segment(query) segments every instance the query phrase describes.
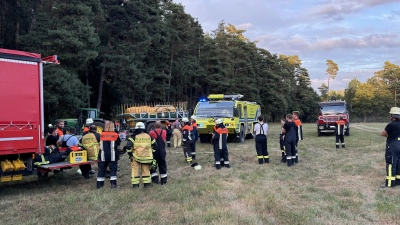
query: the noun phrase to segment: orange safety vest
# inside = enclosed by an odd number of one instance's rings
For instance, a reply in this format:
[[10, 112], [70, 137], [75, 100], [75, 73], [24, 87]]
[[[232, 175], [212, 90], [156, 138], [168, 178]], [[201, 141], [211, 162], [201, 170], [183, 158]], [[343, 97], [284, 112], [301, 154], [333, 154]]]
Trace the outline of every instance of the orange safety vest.
[[83, 130], [83, 132], [88, 132], [89, 131], [89, 127], [85, 126]]
[[192, 126], [196, 128], [198, 127], [196, 123], [192, 123]]
[[63, 135], [63, 131], [59, 128], [57, 126], [57, 131], [58, 137], [62, 137]]
[[216, 126], [214, 126], [214, 130], [219, 134], [221, 135], [222, 134], [228, 134], [229, 133], [227, 128], [216, 128]]
[[336, 122], [338, 126], [345, 125], [345, 121], [341, 120], [340, 120], [336, 121]]
[[302, 124], [300, 120], [298, 119], [294, 120], [294, 121], [297, 127], [298, 125], [298, 127], [301, 126], [302, 126]]
[[100, 140], [103, 141], [116, 141], [118, 139], [119, 135], [117, 133], [113, 132], [102, 132], [100, 135]]

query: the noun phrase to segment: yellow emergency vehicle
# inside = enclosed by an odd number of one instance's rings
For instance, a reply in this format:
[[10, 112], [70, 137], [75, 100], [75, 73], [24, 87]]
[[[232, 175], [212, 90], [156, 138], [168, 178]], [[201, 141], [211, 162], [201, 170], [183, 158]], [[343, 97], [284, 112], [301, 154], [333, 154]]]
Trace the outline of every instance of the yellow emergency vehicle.
[[196, 118], [200, 140], [203, 143], [209, 142], [215, 125], [214, 120], [218, 118], [222, 119], [224, 124], [229, 132], [228, 137], [237, 142], [244, 142], [246, 137], [251, 139], [253, 135], [254, 124], [258, 122], [258, 117], [261, 113], [260, 105], [255, 102], [241, 101], [239, 99], [243, 98], [243, 95], [237, 94], [233, 95], [217, 94], [211, 94], [206, 98], [200, 99], [194, 111]]

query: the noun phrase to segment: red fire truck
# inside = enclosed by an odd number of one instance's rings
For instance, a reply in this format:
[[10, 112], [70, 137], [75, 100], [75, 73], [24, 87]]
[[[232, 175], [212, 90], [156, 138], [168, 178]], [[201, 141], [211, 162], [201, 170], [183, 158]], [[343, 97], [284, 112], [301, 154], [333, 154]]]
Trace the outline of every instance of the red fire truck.
[[57, 168], [70, 168], [79, 164], [72, 165], [67, 161], [57, 165], [48, 165], [36, 168], [33, 161], [35, 154], [40, 154], [44, 152], [44, 129], [43, 84], [43, 66], [52, 63], [58, 64], [57, 56], [53, 56], [42, 58], [40, 54], [4, 49], [0, 49], [0, 105], [2, 106], [0, 112], [0, 182], [5, 182], [13, 180], [21, 180], [22, 176], [36, 174], [46, 176], [51, 171]]
[[345, 101], [337, 100], [331, 100], [333, 101], [321, 102], [319, 104], [319, 111], [317, 124], [317, 128], [318, 136], [320, 136], [322, 132], [323, 133], [334, 133], [336, 121], [337, 121], [339, 116], [342, 116], [346, 124], [345, 127], [345, 135], [349, 137], [350, 131], [350, 127], [349, 129], [350, 122], [349, 113], [347, 109], [346, 103]]

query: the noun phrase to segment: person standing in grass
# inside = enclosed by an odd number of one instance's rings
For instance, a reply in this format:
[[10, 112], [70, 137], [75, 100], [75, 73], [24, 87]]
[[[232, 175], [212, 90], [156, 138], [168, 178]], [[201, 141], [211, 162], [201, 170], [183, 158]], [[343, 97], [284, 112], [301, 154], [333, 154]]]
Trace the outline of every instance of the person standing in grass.
[[292, 167], [296, 157], [296, 142], [298, 133], [298, 129], [295, 123], [294, 121], [293, 123], [293, 118], [292, 114], [287, 114], [285, 124], [283, 125], [282, 132], [285, 136], [284, 138], [286, 153], [287, 164], [290, 168], [291, 165]]
[[221, 169], [221, 158], [223, 159], [224, 165], [226, 168], [230, 168], [229, 156], [227, 143], [228, 131], [227, 129], [224, 125], [222, 119], [216, 119], [215, 121], [216, 125], [214, 128], [214, 130], [211, 142], [213, 144], [214, 150], [215, 166], [217, 170]]
[[[282, 130], [281, 128], [281, 132], [279, 137], [279, 141], [280, 147], [282, 154], [281, 162], [284, 163], [288, 162], [287, 161], [286, 157], [285, 146], [284, 138], [285, 136], [283, 132], [282, 134]], [[282, 129], [284, 125], [286, 121], [284, 120], [286, 119], [281, 119], [281, 123], [282, 127], [281, 126]]]
[[392, 107], [389, 113], [390, 113], [391, 117], [391, 121], [385, 128], [382, 132], [381, 136], [387, 137], [386, 144], [385, 158], [386, 164], [386, 180], [385, 185], [380, 186], [383, 188], [388, 187], [392, 187], [400, 184], [400, 107]]
[[335, 125], [336, 143], [336, 149], [339, 149], [340, 145], [340, 141], [342, 145], [342, 148], [345, 148], [344, 135], [345, 128], [344, 130], [345, 125], [345, 121], [344, 121], [342, 116], [339, 116], [338, 118], [338, 122], [337, 120]]
[[297, 128], [296, 145], [296, 153], [294, 161], [294, 163], [298, 163], [298, 144], [299, 140], [303, 140], [302, 123], [299, 118], [300, 114], [300, 112], [298, 111], [293, 111], [293, 122], [296, 124]]
[[256, 136], [255, 139], [257, 156], [259, 165], [260, 164], [267, 163], [269, 163], [269, 156], [267, 148], [267, 138], [268, 124], [264, 122], [264, 118], [261, 114], [258, 118], [259, 122], [254, 125], [254, 132]]

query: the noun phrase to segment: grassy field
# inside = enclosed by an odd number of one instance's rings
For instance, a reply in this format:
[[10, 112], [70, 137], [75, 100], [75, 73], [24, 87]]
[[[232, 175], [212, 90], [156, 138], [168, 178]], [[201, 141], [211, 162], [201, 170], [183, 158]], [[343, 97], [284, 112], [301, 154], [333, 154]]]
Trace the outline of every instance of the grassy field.
[[279, 124], [270, 124], [268, 135], [268, 148], [271, 164], [258, 165], [253, 140], [248, 140], [243, 144], [229, 143], [230, 158], [232, 169], [223, 168], [218, 171], [213, 167], [213, 157], [211, 144], [198, 144], [198, 162], [204, 167], [199, 171], [193, 170], [184, 160], [182, 150], [167, 149], [168, 175], [168, 184], [164, 186], [156, 185], [149, 189], [131, 189], [129, 161], [125, 153], [120, 161], [119, 190], [110, 190], [108, 180], [106, 187], [96, 190], [96, 177], [86, 181], [76, 173], [76, 168], [57, 175], [52, 174], [45, 180], [38, 180], [34, 177], [27, 177], [21, 182], [0, 184], [0, 224], [219, 224], [361, 224], [400, 224], [400, 187], [380, 190], [379, 186], [384, 183], [385, 171], [384, 152], [385, 138], [379, 135], [385, 124], [352, 124], [350, 137], [345, 137], [346, 149], [335, 150], [335, 137], [331, 135], [317, 137], [315, 124], [304, 124], [304, 140], [299, 145], [299, 163], [292, 167], [288, 167], [280, 162], [280, 152], [278, 144]]

